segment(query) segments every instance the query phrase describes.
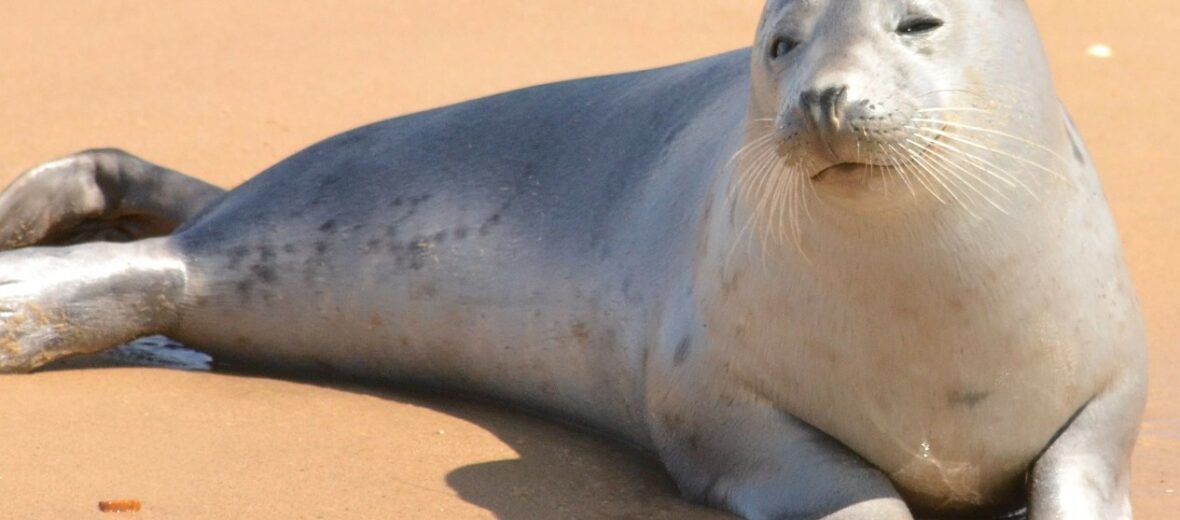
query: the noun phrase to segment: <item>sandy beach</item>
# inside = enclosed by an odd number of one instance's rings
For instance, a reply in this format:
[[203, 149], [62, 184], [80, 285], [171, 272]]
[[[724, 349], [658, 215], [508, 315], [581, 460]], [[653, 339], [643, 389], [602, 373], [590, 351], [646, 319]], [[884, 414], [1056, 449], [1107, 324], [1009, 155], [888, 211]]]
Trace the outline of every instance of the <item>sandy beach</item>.
[[[749, 45], [762, 3], [752, 0], [647, 0], [643, 2], [500, 0], [288, 1], [0, 0], [6, 28], [0, 32], [0, 186], [39, 162], [89, 147], [114, 146], [228, 188], [315, 141], [360, 124], [528, 85], [675, 63]], [[140, 499], [142, 511], [117, 518], [259, 519], [446, 518], [726, 518], [681, 501], [657, 464], [640, 453], [583, 431], [489, 403], [403, 390], [146, 368], [105, 367], [48, 371], [26, 376], [0, 377], [0, 519], [113, 518], [97, 510], [100, 499]], [[1138, 519], [1172, 520], [1180, 509], [1180, 247], [1180, 178], [1171, 163], [1180, 145], [1180, 63], [1167, 39], [1180, 39], [1180, 11], [1173, 0], [1139, 0], [1128, 3], [1030, 0], [1051, 58], [1056, 85], [1091, 150], [1115, 215], [1147, 321], [1151, 352], [1149, 402], [1134, 462], [1134, 503]], [[1096, 43], [1110, 47], [1109, 58], [1086, 52]]]

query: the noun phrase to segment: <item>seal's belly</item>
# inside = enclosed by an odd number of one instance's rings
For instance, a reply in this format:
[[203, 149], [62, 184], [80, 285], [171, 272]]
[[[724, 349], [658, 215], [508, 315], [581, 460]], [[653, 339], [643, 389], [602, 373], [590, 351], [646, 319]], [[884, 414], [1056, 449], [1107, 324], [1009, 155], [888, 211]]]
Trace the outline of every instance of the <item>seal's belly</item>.
[[[1111, 366], [1102, 335], [1074, 333], [1074, 324], [1089, 318], [1063, 306], [1049, 314], [1031, 313], [1013, 304], [1010, 315], [967, 308], [916, 309], [864, 306], [849, 309], [843, 301], [831, 301], [829, 307], [819, 296], [802, 303], [769, 302], [765, 304], [795, 310], [794, 318], [777, 323], [736, 323], [726, 327], [711, 326], [716, 341], [737, 341], [726, 348], [741, 352], [728, 358], [742, 364], [740, 373], [749, 387], [759, 389], [781, 409], [827, 433], [888, 475], [907, 499], [925, 510], [954, 510], [1010, 503], [1020, 498], [1026, 472], [1049, 443], [1087, 401], [1102, 390], [1103, 366]], [[946, 301], [942, 295], [910, 295], [897, 301], [915, 304]]]

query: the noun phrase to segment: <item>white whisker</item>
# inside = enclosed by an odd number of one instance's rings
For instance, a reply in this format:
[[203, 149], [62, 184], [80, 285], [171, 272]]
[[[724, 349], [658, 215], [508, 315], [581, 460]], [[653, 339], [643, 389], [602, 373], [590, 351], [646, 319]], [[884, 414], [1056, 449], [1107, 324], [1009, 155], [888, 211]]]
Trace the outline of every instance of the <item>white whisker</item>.
[[[731, 196], [730, 203], [737, 205], [739, 197], [743, 201], [749, 201], [755, 192], [755, 186], [764, 186], [774, 170], [775, 161], [779, 159], [773, 146], [769, 146], [756, 155], [750, 166], [740, 173], [735, 173], [735, 177], [730, 180], [737, 187], [731, 188], [731, 192], [738, 197]], [[726, 256], [725, 264], [727, 268], [744, 236], [749, 232], [753, 236], [752, 227], [758, 215], [758, 211], [752, 207]], [[748, 246], [752, 245], [752, 240], [747, 242]]]
[[[981, 218], [971, 208], [969, 194], [964, 192], [961, 197], [959, 192], [951, 185], [961, 183], [961, 179], [953, 178], [949, 172], [941, 172], [928, 163], [925, 159], [918, 155], [911, 152], [912, 162], [920, 167], [929, 172], [932, 178], [945, 189], [952, 199], [972, 217], [977, 219]], [[955, 180], [960, 180], [960, 183], [955, 183]]]
[[725, 169], [729, 169], [735, 161], [739, 159], [747, 153], [758, 147], [766, 144], [773, 140], [777, 135], [772, 132], [752, 140], [740, 148], [726, 163]]
[[922, 135], [918, 133], [914, 136], [926, 140], [929, 146], [944, 149], [967, 161], [972, 163], [975, 167], [1010, 186], [1018, 186], [1035, 198], [1038, 198], [1035, 191], [1017, 177], [998, 165], [978, 155], [966, 151], [937, 139]]
[[[926, 176], [922, 171], [918, 170], [912, 162], [900, 163], [895, 159], [896, 164], [895, 167], [913, 173], [915, 180], [925, 188], [927, 192], [937, 200], [940, 204], [946, 205], [949, 203], [939, 195], [936, 190], [927, 180]], [[897, 153], [895, 148], [895, 154], [902, 155]], [[914, 195], [916, 198], [916, 191]]]
[[1010, 139], [1014, 141], [1034, 147], [1051, 155], [1055, 158], [1063, 163], [1068, 163], [1065, 158], [1055, 151], [1039, 143], [1034, 142], [1006, 132], [954, 122], [919, 118], [914, 118], [913, 121], [925, 123], [933, 123], [967, 130], [980, 132]]
[[[952, 162], [936, 162], [918, 154], [914, 155], [915, 160], [928, 164], [931, 168], [943, 171], [949, 180], [953, 182], [957, 181], [959, 185], [964, 186], [994, 208], [1007, 216], [1008, 211], [992, 199], [968, 179], [963, 178], [947, 168], [948, 165], [956, 167], [961, 171], [977, 179], [976, 177]], [[993, 186], [984, 182], [984, 185], [1003, 196], [1003, 192], [999, 191]], [[920, 147], [917, 143], [907, 140], [909, 142]], [[970, 209], [967, 211], [977, 217]]]
[[989, 147], [985, 145], [945, 131], [928, 128], [926, 130], [943, 137], [963, 144], [969, 146], [1001, 155], [1020, 162], [1049, 174], [1064, 182], [1069, 182], [1065, 176], [1058, 172], [1026, 158], [1017, 156], [993, 147]]
[[975, 107], [936, 107], [932, 108], [919, 109], [915, 113], [919, 114], [936, 113], [959, 112], [974, 113], [993, 114], [996, 112]]
[[[1007, 201], [1011, 200], [1002, 189], [989, 182], [987, 178], [980, 177], [979, 173], [967, 169], [952, 157], [930, 147], [925, 149], [925, 153], [931, 156], [931, 160], [937, 164], [952, 167], [964, 174], [969, 176]], [[907, 140], [907, 142], [920, 149], [922, 145], [912, 140]], [[969, 164], [977, 169], [979, 168], [973, 164]], [[1012, 185], [1008, 187], [1016, 187]]]

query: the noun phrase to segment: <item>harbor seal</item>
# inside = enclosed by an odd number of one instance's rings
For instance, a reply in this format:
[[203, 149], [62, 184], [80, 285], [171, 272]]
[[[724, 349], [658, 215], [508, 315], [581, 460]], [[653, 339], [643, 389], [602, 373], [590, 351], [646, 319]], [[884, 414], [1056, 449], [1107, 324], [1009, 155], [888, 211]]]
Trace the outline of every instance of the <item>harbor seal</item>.
[[[438, 385], [481, 392], [558, 414], [626, 438], [656, 453], [687, 496], [754, 518], [911, 518], [914, 513], [947, 516], [1005, 514], [1027, 504], [1033, 518], [1127, 517], [1127, 458], [1142, 404], [1142, 332], [1114, 230], [1086, 154], [1054, 95], [1028, 14], [1018, 1], [954, 2], [773, 2], [768, 4], [753, 48], [670, 68], [534, 88], [363, 127], [313, 146], [226, 195], [176, 177], [176, 188], [153, 189], [150, 176], [122, 176], [143, 161], [100, 150], [67, 159], [84, 167], [43, 168], [0, 206], [0, 215], [24, 236], [4, 243], [77, 245], [20, 249], [0, 254], [0, 364], [12, 371], [28, 370], [57, 356], [99, 350], [142, 335], [163, 332], [223, 359], [370, 379]], [[54, 183], [81, 186], [84, 200], [67, 199], [39, 215], [15, 208], [21, 194]], [[113, 217], [143, 217], [153, 226], [113, 225], [127, 243], [86, 242]], [[55, 229], [50, 243], [36, 229]]]

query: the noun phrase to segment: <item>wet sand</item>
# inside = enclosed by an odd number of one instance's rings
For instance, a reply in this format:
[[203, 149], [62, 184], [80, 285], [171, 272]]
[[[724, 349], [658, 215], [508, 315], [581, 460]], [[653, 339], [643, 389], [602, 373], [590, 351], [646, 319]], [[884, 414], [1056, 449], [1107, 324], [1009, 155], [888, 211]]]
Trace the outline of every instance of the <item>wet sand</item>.
[[[178, 2], [57, 0], [35, 3], [0, 0], [6, 27], [0, 34], [0, 185], [33, 164], [83, 148], [118, 145], [154, 161], [229, 187], [316, 140], [366, 122], [531, 84], [685, 61], [749, 44], [760, 3], [725, 0], [652, 0], [637, 3], [480, 0]], [[358, 388], [233, 375], [134, 368], [93, 368], [0, 379], [0, 518], [45, 519], [99, 517], [98, 500], [130, 497], [144, 502], [136, 518], [720, 518], [676, 499], [673, 488], [654, 463], [624, 447], [571, 428], [488, 404], [390, 389]], [[1152, 355], [1150, 399], [1134, 466], [1137, 519], [1170, 520], [1180, 509], [1180, 353], [1180, 224], [1176, 223], [1180, 183], [1171, 160], [1179, 148], [1180, 74], [1172, 46], [1155, 43], [1180, 33], [1180, 12], [1171, 0], [1138, 0], [1133, 8], [1106, 2], [1031, 0], [1052, 60], [1059, 91], [1077, 121], [1103, 176], [1148, 321]], [[1096, 42], [1111, 46], [1111, 59], [1091, 58], [1085, 50]]]

